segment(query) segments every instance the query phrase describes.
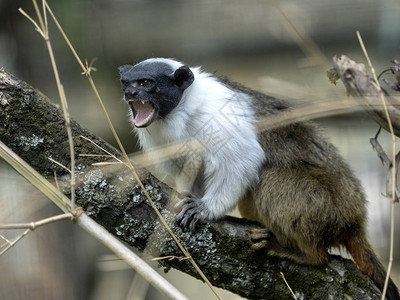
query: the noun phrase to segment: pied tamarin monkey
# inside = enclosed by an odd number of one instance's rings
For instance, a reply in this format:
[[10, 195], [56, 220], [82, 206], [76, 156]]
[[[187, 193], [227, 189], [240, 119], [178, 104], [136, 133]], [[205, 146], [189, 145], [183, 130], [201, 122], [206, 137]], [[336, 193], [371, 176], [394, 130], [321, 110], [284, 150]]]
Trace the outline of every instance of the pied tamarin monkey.
[[[133, 125], [142, 147], [146, 152], [166, 144], [197, 139], [203, 148], [196, 150], [196, 155], [187, 154], [187, 162], [180, 165], [175, 161], [160, 163], [161, 171], [176, 178], [178, 182], [187, 174], [185, 167], [191, 159], [200, 158], [193, 187], [176, 206], [180, 209], [177, 218], [180, 225], [193, 230], [197, 222], [205, 222], [218, 219], [238, 205], [243, 217], [261, 222], [267, 229], [253, 232], [253, 238], [260, 239], [255, 248], [265, 246], [271, 255], [288, 258], [303, 264], [322, 265], [329, 261], [328, 249], [343, 246], [349, 251], [361, 271], [369, 276], [382, 292], [386, 273], [367, 240], [366, 233], [366, 201], [361, 185], [333, 146], [321, 137], [311, 122], [299, 122], [260, 132], [256, 129], [259, 119], [279, 114], [289, 109], [287, 103], [202, 71], [199, 67], [191, 68], [173, 59], [155, 58], [146, 60], [135, 65], [124, 65], [119, 68], [124, 98], [131, 108]], [[386, 297], [391, 300], [400, 299], [397, 288], [390, 279]]]

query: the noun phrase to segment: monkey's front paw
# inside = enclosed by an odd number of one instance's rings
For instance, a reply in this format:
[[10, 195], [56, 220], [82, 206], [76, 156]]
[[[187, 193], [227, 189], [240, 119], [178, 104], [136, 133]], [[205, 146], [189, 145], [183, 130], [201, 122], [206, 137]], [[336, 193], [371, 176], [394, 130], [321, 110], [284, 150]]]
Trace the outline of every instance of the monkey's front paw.
[[193, 231], [197, 223], [209, 219], [209, 215], [208, 210], [206, 206], [203, 201], [193, 195], [189, 195], [175, 205], [175, 207], [180, 211], [177, 217], [177, 221], [180, 226], [184, 228], [188, 228]]
[[255, 240], [261, 240], [252, 244], [251, 248], [255, 250], [258, 250], [263, 248], [267, 246], [269, 242], [268, 240], [271, 236], [271, 232], [269, 229], [265, 228], [253, 228], [251, 231], [251, 238]]

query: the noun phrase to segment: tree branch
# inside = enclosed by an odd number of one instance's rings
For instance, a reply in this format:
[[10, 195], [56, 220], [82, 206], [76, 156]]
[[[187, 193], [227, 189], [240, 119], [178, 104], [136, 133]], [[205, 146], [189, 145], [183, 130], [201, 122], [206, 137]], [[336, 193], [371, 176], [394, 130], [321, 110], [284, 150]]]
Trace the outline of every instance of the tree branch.
[[[375, 81], [368, 76], [364, 64], [358, 63], [343, 55], [340, 57], [335, 56], [333, 59], [334, 68], [328, 71], [328, 76], [334, 84], [339, 77], [344, 85], [348, 94], [354, 97], [363, 107], [373, 120], [378, 123], [381, 127], [390, 132], [389, 125], [380, 96], [380, 92]], [[385, 93], [385, 99], [394, 133], [396, 136], [400, 137], [400, 102], [398, 97], [391, 96]], [[398, 79], [399, 74], [393, 71], [394, 79]]]
[[[183, 232], [175, 223], [175, 215], [166, 208], [171, 190], [142, 168], [139, 173], [148, 192], [177, 236], [181, 240], [210, 281], [216, 286], [224, 288], [249, 299], [289, 299], [292, 295], [282, 277], [281, 271], [296, 296], [308, 299], [326, 299], [328, 294], [335, 299], [380, 299], [379, 292], [368, 278], [360, 273], [352, 261], [334, 255], [328, 265], [319, 267], [299, 265], [291, 261], [268, 256], [264, 250], [256, 251], [251, 249], [250, 229], [260, 225], [246, 220], [229, 217], [217, 222], [200, 226], [193, 232]], [[137, 248], [145, 251], [156, 257], [181, 257], [182, 253], [165, 229], [159, 224], [158, 219], [139, 186], [129, 171], [120, 165], [91, 165], [102, 161], [104, 152], [81, 136], [85, 136], [113, 155], [122, 157], [117, 150], [72, 121], [71, 125], [74, 138], [77, 180], [76, 187], [76, 202], [91, 217], [120, 239]], [[70, 162], [67, 135], [61, 110], [43, 98], [30, 86], [0, 69], [0, 139], [41, 174], [50, 177], [56, 172], [64, 192], [68, 193], [69, 172], [63, 167], [70, 168]], [[185, 260], [173, 259], [160, 262], [166, 270], [172, 267], [199, 278], [193, 267]]]
[[69, 219], [69, 220], [73, 220], [74, 216], [70, 213], [67, 213], [63, 214], [51, 217], [34, 222], [25, 223], [5, 224], [1, 224], [0, 222], [0, 229], [29, 229], [33, 231], [34, 230], [39, 227], [43, 226], [56, 222]]

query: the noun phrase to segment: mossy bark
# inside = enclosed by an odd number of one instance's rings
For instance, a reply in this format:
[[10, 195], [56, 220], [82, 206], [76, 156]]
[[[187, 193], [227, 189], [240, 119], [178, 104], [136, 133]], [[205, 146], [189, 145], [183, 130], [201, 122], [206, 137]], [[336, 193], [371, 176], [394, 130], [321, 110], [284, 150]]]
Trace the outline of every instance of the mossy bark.
[[[241, 219], [227, 217], [217, 222], [200, 226], [193, 232], [185, 232], [175, 225], [175, 215], [166, 208], [171, 190], [143, 169], [138, 171], [147, 190], [169, 224], [208, 278], [216, 286], [224, 288], [249, 299], [290, 299], [291, 295], [281, 275], [281, 271], [298, 299], [380, 299], [379, 292], [368, 278], [360, 273], [352, 261], [334, 255], [328, 265], [318, 267], [299, 265], [291, 261], [268, 256], [264, 250], [252, 251], [249, 230], [260, 225]], [[104, 161], [105, 158], [81, 156], [83, 154], [105, 154], [101, 149], [79, 136], [88, 137], [95, 143], [120, 158], [121, 153], [76, 123], [72, 122], [76, 156], [76, 172], [78, 180], [76, 192], [77, 202], [90, 216], [119, 238], [132, 246], [156, 256], [183, 257], [182, 253], [158, 220], [139, 186], [127, 169], [121, 165], [105, 166], [92, 166], [94, 162]], [[68, 167], [70, 163], [67, 135], [61, 110], [44, 98], [30, 86], [0, 68], [0, 139], [38, 171], [52, 180], [55, 172], [64, 189], [68, 194], [68, 172], [48, 159], [51, 158]], [[161, 265], [167, 270], [172, 267], [195, 277], [200, 278], [188, 261], [176, 259], [161, 261]]]

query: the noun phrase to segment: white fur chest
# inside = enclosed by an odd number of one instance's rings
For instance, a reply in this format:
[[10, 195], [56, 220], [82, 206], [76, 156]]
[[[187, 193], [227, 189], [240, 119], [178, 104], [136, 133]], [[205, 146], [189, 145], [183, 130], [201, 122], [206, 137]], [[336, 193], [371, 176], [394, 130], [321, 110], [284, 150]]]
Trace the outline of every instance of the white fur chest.
[[[240, 161], [251, 152], [255, 158], [247, 163], [248, 167], [256, 171], [264, 159], [264, 154], [258, 142], [257, 133], [254, 126], [255, 118], [249, 95], [234, 91], [209, 74], [201, 72], [198, 68], [192, 68], [196, 80], [187, 88], [178, 106], [163, 119], [157, 119], [146, 128], [134, 128], [142, 148], [152, 156], [159, 170], [174, 176], [180, 173], [176, 161], [158, 163], [158, 158], [150, 151], [172, 143], [182, 145], [177, 147], [178, 155], [184, 151], [184, 159], [194, 159], [203, 161], [209, 165], [217, 165], [225, 161]], [[189, 143], [194, 140], [197, 144], [196, 149], [190, 148]], [[257, 174], [251, 176], [256, 179]]]

